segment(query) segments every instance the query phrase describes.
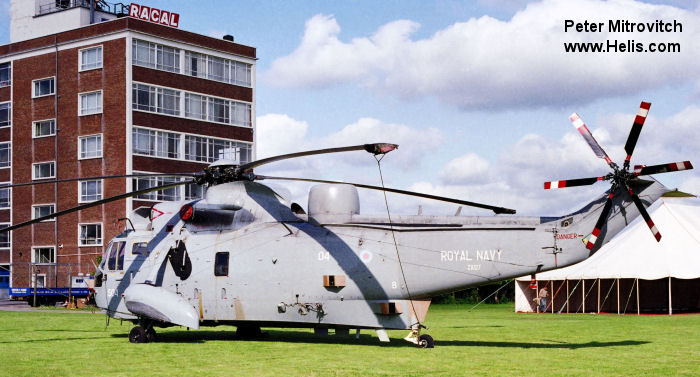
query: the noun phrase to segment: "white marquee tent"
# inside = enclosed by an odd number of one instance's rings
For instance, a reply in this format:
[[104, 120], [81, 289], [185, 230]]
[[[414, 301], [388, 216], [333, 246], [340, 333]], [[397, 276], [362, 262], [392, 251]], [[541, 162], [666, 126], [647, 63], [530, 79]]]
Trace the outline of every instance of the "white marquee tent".
[[650, 215], [663, 237], [657, 244], [640, 215], [623, 231], [605, 245], [591, 257], [579, 263], [562, 269], [545, 272], [537, 275], [537, 289], [530, 289], [530, 275], [516, 279], [516, 312], [532, 312], [537, 310], [535, 302], [538, 288], [547, 285], [551, 294], [547, 312], [601, 312], [634, 313], [647, 312], [700, 311], [700, 200], [693, 198], [664, 198], [649, 208]]

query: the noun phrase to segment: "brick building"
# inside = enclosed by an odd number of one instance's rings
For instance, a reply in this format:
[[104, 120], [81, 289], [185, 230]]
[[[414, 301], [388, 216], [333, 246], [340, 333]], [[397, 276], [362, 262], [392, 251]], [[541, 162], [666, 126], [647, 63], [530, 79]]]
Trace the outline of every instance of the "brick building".
[[[0, 227], [18, 223], [85, 203], [179, 179], [167, 177], [128, 179], [101, 179], [58, 183], [54, 181], [68, 178], [155, 172], [171, 173], [199, 171], [215, 160], [225, 158], [248, 162], [254, 157], [255, 103], [255, 48], [178, 29], [130, 17], [121, 9], [97, 1], [98, 9], [91, 13], [89, 1], [11, 0], [11, 43], [0, 47], [0, 184], [32, 182], [41, 184], [0, 189]], [[117, 227], [114, 222], [139, 206], [151, 206], [157, 201], [195, 198], [203, 195], [200, 187], [188, 185], [100, 205], [89, 209], [0, 234], [0, 270], [10, 270], [12, 287], [33, 286], [35, 275], [37, 286], [67, 286], [69, 274], [94, 272], [93, 262], [114, 235], [123, 229], [124, 223]]]

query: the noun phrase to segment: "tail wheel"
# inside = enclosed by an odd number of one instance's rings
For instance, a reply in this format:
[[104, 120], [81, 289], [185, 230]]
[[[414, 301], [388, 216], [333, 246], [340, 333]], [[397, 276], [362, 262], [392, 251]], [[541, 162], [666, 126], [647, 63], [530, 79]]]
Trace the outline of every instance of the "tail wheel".
[[434, 348], [434, 341], [432, 337], [427, 334], [423, 334], [419, 336], [417, 344], [419, 348]]
[[129, 341], [132, 343], [147, 343], [149, 340], [148, 334], [146, 330], [142, 327], [140, 326], [136, 326], [130, 331], [129, 336]]

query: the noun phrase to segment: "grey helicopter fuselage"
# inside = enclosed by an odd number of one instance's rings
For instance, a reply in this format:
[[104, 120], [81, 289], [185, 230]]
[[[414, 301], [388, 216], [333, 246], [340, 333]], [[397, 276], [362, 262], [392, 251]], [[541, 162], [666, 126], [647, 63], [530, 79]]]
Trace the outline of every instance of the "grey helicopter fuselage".
[[[288, 202], [266, 186], [255, 182], [239, 181], [209, 187], [204, 200], [155, 204], [149, 215], [138, 209], [130, 215], [133, 226], [111, 241], [98, 268], [95, 296], [97, 305], [112, 317], [138, 321], [147, 320], [158, 326], [177, 325], [197, 328], [201, 325], [227, 324], [284, 327], [409, 329], [424, 321], [431, 296], [574, 264], [592, 255], [583, 243], [601, 212], [607, 195], [603, 195], [575, 213], [556, 218], [522, 217], [503, 215], [478, 217], [444, 216], [377, 216], [360, 215], [356, 187], [349, 185], [319, 185], [311, 188], [307, 214], [292, 211]], [[640, 214], [629, 196], [624, 192], [616, 196], [607, 224], [599, 236], [595, 251]], [[655, 180], [640, 181], [635, 190], [647, 207], [668, 190]]]

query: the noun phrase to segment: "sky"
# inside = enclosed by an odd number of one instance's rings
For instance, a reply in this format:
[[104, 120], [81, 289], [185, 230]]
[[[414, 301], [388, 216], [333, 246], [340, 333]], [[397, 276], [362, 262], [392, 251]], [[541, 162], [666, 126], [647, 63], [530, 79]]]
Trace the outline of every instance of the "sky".
[[[651, 165], [691, 159], [700, 169], [700, 134], [697, 130], [700, 111], [700, 6], [698, 1], [567, 0], [393, 1], [191, 1], [141, 0], [140, 4], [180, 13], [180, 28], [218, 38], [231, 33], [237, 42], [257, 48], [256, 82], [257, 158], [262, 158], [282, 153], [375, 142], [397, 143], [399, 148], [385, 156], [380, 165], [386, 186], [514, 208], [522, 215], [562, 215], [583, 205], [608, 189], [607, 183], [562, 190], [543, 190], [543, 181], [604, 175], [610, 170], [604, 161], [597, 158], [568, 120], [570, 114], [577, 111], [611, 158], [621, 164], [625, 156], [623, 148], [641, 100], [653, 103], [631, 163]], [[259, 174], [325, 179], [381, 185], [377, 161], [363, 151], [290, 160], [257, 168]], [[603, 23], [620, 19], [632, 22], [679, 21], [683, 32], [580, 32], [563, 30], [565, 21]], [[680, 43], [681, 51], [673, 53], [647, 52], [565, 53], [564, 42], [604, 42], [609, 40], [647, 44], [669, 42]], [[416, 214], [420, 204], [424, 215], [453, 215], [458, 206], [389, 195], [391, 213]], [[700, 171], [693, 170], [655, 176], [668, 187], [700, 194]], [[386, 213], [385, 201], [381, 193], [361, 190], [362, 213]], [[274, 185], [306, 208], [307, 184], [286, 183]], [[9, 43], [9, 0], [0, 0], [0, 44]], [[462, 214], [490, 215], [490, 211], [463, 209]]]

